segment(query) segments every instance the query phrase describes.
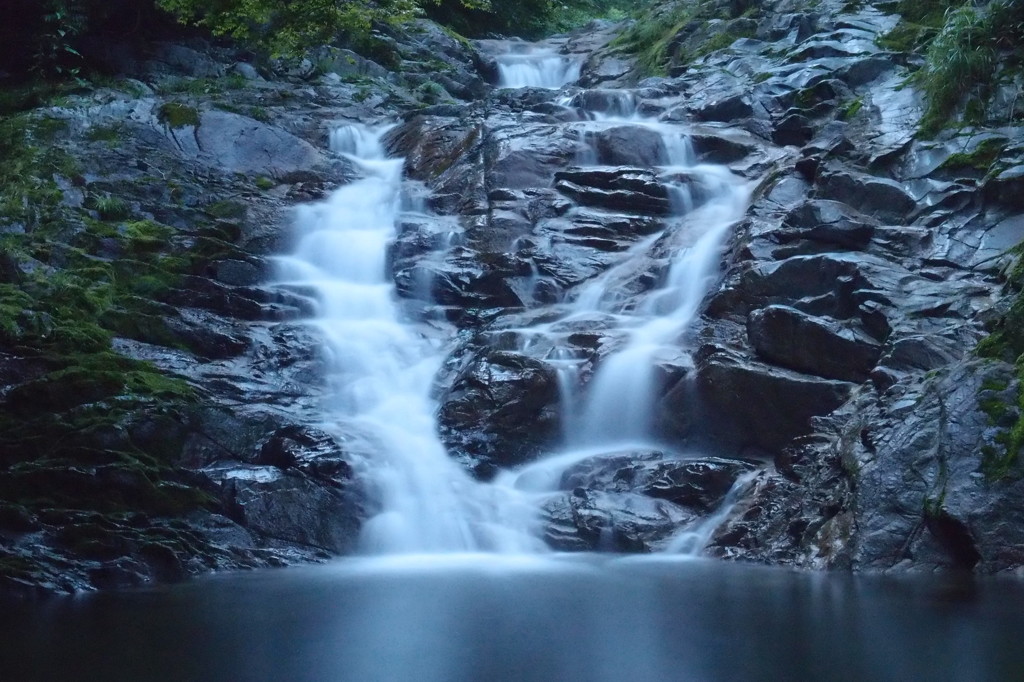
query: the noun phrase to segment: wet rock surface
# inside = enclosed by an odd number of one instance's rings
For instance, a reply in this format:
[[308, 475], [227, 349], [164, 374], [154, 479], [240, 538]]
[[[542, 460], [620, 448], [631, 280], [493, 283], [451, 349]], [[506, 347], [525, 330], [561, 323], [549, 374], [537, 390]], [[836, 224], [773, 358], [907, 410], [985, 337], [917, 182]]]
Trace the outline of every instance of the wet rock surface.
[[[204, 571], [313, 561], [352, 550], [374, 501], [359, 475], [370, 445], [319, 424], [326, 364], [310, 291], [273, 283], [272, 257], [288, 245], [291, 207], [320, 198], [358, 173], [349, 160], [330, 151], [329, 132], [339, 121], [400, 121], [385, 139], [414, 182], [388, 264], [404, 309], [429, 338], [456, 339], [437, 381], [439, 429], [451, 456], [482, 480], [555, 451], [571, 417], [561, 410], [566, 390], [586, 392], [597, 370], [626, 342], [611, 313], [573, 317], [572, 308], [595, 277], [612, 269], [617, 310], [634, 311], [671, 276], [671, 256], [690, 246], [680, 228], [662, 233], [673, 215], [701, 209], [712, 191], [668, 166], [670, 152], [656, 127], [599, 118], [640, 114], [658, 122], [693, 126], [688, 154], [750, 184], [750, 202], [721, 252], [721, 270], [674, 357], [658, 357], [652, 421], [667, 450], [614, 453], [573, 464], [543, 507], [544, 539], [561, 550], [657, 551], [718, 512], [739, 478], [750, 479], [707, 545], [713, 556], [821, 568], [1010, 571], [1024, 566], [1024, 492], [1018, 467], [1004, 458], [1006, 433], [1017, 423], [1017, 382], [1010, 364], [971, 355], [990, 322], [1006, 311], [1001, 278], [1014, 265], [1007, 251], [1024, 238], [1020, 209], [1021, 128], [993, 121], [928, 140], [916, 134], [925, 108], [902, 57], [880, 51], [875, 41], [900, 20], [884, 6], [773, 1], [712, 26], [686, 25], [676, 40], [690, 56], [721, 31], [743, 37], [670, 68], [667, 76], [640, 80], [633, 61], [612, 45], [613, 25], [553, 39], [549, 47], [582, 61], [580, 84], [563, 90], [495, 90], [489, 43], [467, 47], [426, 21], [407, 34], [391, 35], [404, 66], [400, 71], [345, 52], [324, 52], [319, 74], [311, 62], [262, 71], [218, 47], [165, 45], [119, 66], [139, 88], [103, 90], [41, 113], [65, 126], [58, 145], [88, 168], [80, 177], [58, 177], [63, 203], [113, 227], [93, 235], [80, 217], [69, 243], [106, 263], [125, 255], [191, 256], [186, 270], [156, 293], [142, 292], [152, 306], [122, 310], [109, 349], [178, 378], [199, 392], [166, 415], [149, 404], [133, 417], [90, 430], [85, 450], [99, 462], [25, 461], [0, 452], [0, 573], [8, 585], [63, 591], [171, 580]], [[115, 396], [70, 403], [45, 361], [7, 349], [0, 356], [0, 399], [10, 415], [55, 409], [71, 423], [74, 410]], [[246, 80], [228, 95], [184, 95], [172, 79], [221, 78], [232, 69]], [[126, 197], [132, 224], [145, 219], [167, 227], [151, 235], [89, 207], [102, 195]], [[957, 159], [988, 138], [1002, 140], [1005, 162], [972, 169]], [[109, 454], [127, 451], [161, 454], [153, 468], [133, 469]], [[32, 273], [0, 260], [0, 282], [16, 282]], [[451, 66], [441, 75], [429, 66], [435, 57]], [[96, 507], [101, 494], [124, 504]]]
[[[24, 327], [4, 357], [0, 395], [5, 424], [0, 461], [0, 582], [6, 589], [66, 592], [180, 580], [196, 573], [320, 561], [354, 549], [371, 504], [355, 469], [361, 458], [351, 436], [318, 429], [326, 363], [319, 331], [305, 323], [318, 308], [310, 292], [277, 284], [272, 258], [289, 243], [293, 205], [319, 199], [357, 174], [351, 162], [329, 150], [329, 135], [339, 120], [390, 120], [419, 105], [416, 56], [446, 54], [453, 61], [444, 86], [470, 97], [485, 90], [473, 52], [426, 21], [401, 34], [407, 79], [350, 52], [325, 50], [319, 72], [288, 62], [256, 67], [243, 54], [201, 42], [152, 44], [145, 51], [96, 49], [92, 56], [123, 76], [106, 87], [31, 113], [23, 126], [60, 132], [48, 141], [56, 158], [73, 160], [76, 176], [54, 176], [64, 231], [49, 238], [55, 253], [83, 254], [99, 270], [91, 282], [69, 258], [7, 262], [3, 282], [25, 282], [25, 267], [70, 278], [65, 298], [79, 295], [76, 287], [103, 287], [107, 267], [121, 280], [90, 336], [47, 342], [45, 329]], [[80, 333], [61, 312], [28, 309], [20, 313]], [[25, 225], [3, 216], [2, 231], [25, 235]], [[42, 343], [48, 359], [38, 360], [31, 344]]]
[[[669, 76], [640, 82], [612, 48], [599, 48], [584, 64], [580, 91], [570, 90], [566, 112], [552, 107], [551, 99], [524, 93], [515, 105], [510, 96], [480, 118], [485, 168], [491, 126], [506, 146], [550, 149], [542, 167], [516, 175], [516, 192], [489, 191], [490, 216], [517, 214], [516, 236], [506, 245], [537, 267], [521, 304], [531, 311], [573, 300], [583, 283], [617, 262], [609, 256], [637, 244], [634, 225], [661, 223], [668, 211], [665, 180], [644, 168], [664, 161], [663, 150], [649, 133], [620, 123], [586, 128], [587, 116], [627, 116], [636, 111], [672, 122], [704, 121], [690, 138], [694, 155], [757, 182], [745, 218], [733, 231], [722, 276], [689, 340], [694, 366], [677, 369], [653, 407], [660, 432], [681, 448], [696, 445], [733, 463], [737, 455], [767, 458], [776, 466], [757, 475], [712, 541], [708, 552], [720, 556], [821, 567], [893, 568], [966, 566], [990, 572], [1007, 568], [977, 541], [977, 535], [1001, 531], [1008, 547], [1021, 547], [1013, 531], [976, 530], [974, 513], [1017, 500], [1014, 484], [989, 481], [970, 422], [987, 420], [965, 396], [947, 429], [960, 434], [943, 447], [977, 482], [974, 507], [897, 478], [888, 486], [866, 480], [913, 470], [909, 445], [897, 456], [879, 443], [926, 430], [941, 417], [919, 397], [921, 387], [981, 371], [970, 353], [1001, 296], [999, 272], [1010, 261], [998, 251], [1024, 236], [1015, 231], [1013, 198], [1001, 193], [1002, 173], [988, 173], [983, 182], [941, 168], [956, 150], [970, 150], [998, 126], [927, 140], [915, 135], [924, 109], [920, 94], [899, 84], [908, 71], [874, 44], [900, 20], [883, 9], [826, 3], [814, 8], [765, 6], [741, 27], [753, 36], [697, 59]], [[665, 545], [668, 525], [689, 526], [679, 509], [651, 503], [651, 491], [622, 481], [645, 478], [629, 467], [644, 467], [640, 458], [599, 476], [577, 468], [546, 508], [548, 542], [562, 548], [650, 548]], [[583, 383], [620, 342], [595, 320], [584, 323], [593, 341], [581, 346], [567, 341], [572, 324], [535, 336], [497, 331], [518, 325], [497, 315], [462, 317], [458, 324], [487, 331], [501, 348], [559, 366], [555, 358], [570, 353]], [[666, 276], [657, 244], [645, 266], [622, 275], [621, 300], [640, 300]], [[502, 125], [505, 105], [539, 124], [511, 133]], [[875, 411], [898, 405], [906, 412], [904, 421], [880, 421]], [[707, 37], [691, 25], [679, 38], [697, 46]], [[850, 449], [872, 453], [870, 467], [850, 459]], [[975, 395], [980, 383], [956, 393]]]

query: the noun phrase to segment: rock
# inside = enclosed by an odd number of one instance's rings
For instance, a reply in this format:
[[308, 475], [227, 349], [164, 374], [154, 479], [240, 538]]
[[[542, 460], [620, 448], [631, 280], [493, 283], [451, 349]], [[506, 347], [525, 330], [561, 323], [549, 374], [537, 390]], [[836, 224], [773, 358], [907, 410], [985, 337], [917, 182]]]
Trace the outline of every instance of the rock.
[[496, 122], [500, 127], [489, 139], [487, 155], [494, 160], [489, 163], [488, 178], [492, 186], [514, 189], [527, 188], [547, 188], [557, 172], [567, 167], [579, 153], [579, 140], [574, 132], [539, 124], [527, 126], [511, 125], [511, 121], [500, 120]]
[[442, 398], [439, 416], [441, 438], [447, 447], [459, 456], [478, 474], [486, 476], [493, 472], [495, 466], [509, 466], [533, 459], [551, 442], [558, 434], [558, 384], [554, 368], [528, 357], [506, 351], [490, 351], [474, 359], [457, 377]]
[[251, 530], [269, 538], [338, 553], [351, 552], [355, 547], [362, 521], [365, 517], [361, 495], [322, 484], [299, 472], [283, 473], [276, 467], [256, 466], [251, 465], [207, 470], [214, 479], [220, 481], [223, 489], [222, 496], [234, 519]]
[[740, 475], [755, 469], [755, 465], [745, 461], [714, 458], [675, 459], [657, 451], [643, 452], [614, 453], [588, 459], [572, 466], [563, 473], [559, 487], [563, 490], [583, 489], [589, 491], [624, 493], [639, 493], [653, 498], [666, 500], [702, 514], [712, 513], [718, 508]]
[[695, 515], [665, 500], [658, 500], [638, 494], [593, 492], [580, 489], [554, 497], [543, 505], [544, 540], [555, 550], [568, 551], [650, 552], [660, 550], [678, 533], [695, 520]]
[[266, 272], [258, 266], [250, 262], [235, 260], [224, 260], [212, 264], [216, 279], [225, 284], [236, 286], [251, 286], [259, 283], [266, 278]]
[[479, 131], [472, 123], [463, 120], [417, 115], [387, 133], [383, 141], [390, 154], [405, 159], [405, 171], [411, 178], [421, 180], [432, 180], [452, 166], [462, 154], [470, 150], [479, 136]]
[[211, 110], [200, 113], [200, 124], [195, 130], [195, 137], [201, 158], [230, 172], [276, 177], [300, 170], [305, 170], [322, 163], [322, 156], [312, 145], [284, 130], [244, 116], [224, 111]]
[[605, 165], [646, 167], [662, 165], [668, 162], [668, 155], [661, 135], [650, 129], [638, 126], [621, 126], [600, 131], [594, 134], [593, 141], [597, 154], [597, 163]]
[[773, 305], [752, 312], [748, 319], [748, 332], [750, 343], [763, 359], [791, 369], [827, 378], [859, 383], [865, 381], [881, 355], [882, 345], [862, 330], [830, 319], [813, 316], [787, 306]]
[[555, 174], [555, 189], [583, 205], [619, 210], [628, 210], [642, 214], [665, 215], [672, 211], [667, 189], [655, 179], [653, 172], [633, 168], [599, 169], [561, 171]]
[[984, 394], [983, 385], [1005, 386], [1005, 367], [990, 363], [987, 367], [976, 360], [958, 365], [953, 371], [915, 386], [885, 412], [870, 414], [871, 421], [864, 424], [871, 434], [867, 444], [859, 444], [850, 455], [858, 467], [858, 493], [854, 509], [860, 533], [854, 556], [855, 566], [887, 569], [909, 561], [922, 567], [951, 567], [997, 571], [1019, 564], [1024, 548], [1024, 538], [1017, 523], [1024, 486], [1015, 477], [996, 483], [986, 471], [986, 458], [997, 458], [1000, 446], [989, 444], [996, 434], [987, 415], [975, 407]]
[[984, 185], [986, 196], [992, 200], [1006, 204], [1016, 209], [1024, 208], [1024, 165], [1019, 165], [1005, 169]]
[[263, 80], [256, 68], [251, 64], [244, 62], [238, 62], [231, 67], [231, 71], [249, 80]]
[[571, 106], [577, 107], [589, 112], [599, 113], [611, 116], [627, 117], [635, 113], [637, 105], [637, 98], [631, 90], [613, 90], [587, 89], [574, 96], [571, 102]]
[[897, 223], [904, 219], [916, 206], [916, 201], [901, 184], [892, 180], [875, 176], [847, 171], [830, 170], [821, 173], [818, 179], [820, 190], [820, 198], [845, 202], [859, 211], [878, 218], [882, 222]]
[[443, 262], [418, 261], [416, 265], [396, 272], [395, 278], [399, 293], [409, 298], [421, 298], [429, 294], [427, 299], [438, 303], [467, 309], [513, 307], [521, 307], [524, 303], [510, 282], [510, 278], [530, 275], [529, 266], [521, 260], [504, 254], [483, 254], [461, 247], [456, 247]]
[[777, 145], [784, 146], [788, 145], [801, 146], [810, 141], [814, 133], [814, 128], [808, 117], [800, 113], [791, 113], [783, 118], [776, 126], [772, 138]]
[[753, 115], [753, 108], [747, 96], [739, 95], [734, 95], [727, 97], [706, 102], [695, 113], [699, 119], [705, 121], [716, 121], [731, 122]]
[[874, 235], [878, 223], [871, 218], [855, 211], [845, 204], [836, 201], [822, 200], [810, 200], [792, 209], [785, 218], [785, 224], [794, 229], [792, 236], [809, 239], [855, 250], [863, 250]]
[[696, 386], [699, 404], [708, 423], [700, 425], [707, 428], [709, 437], [726, 451], [739, 452], [747, 448], [771, 452], [777, 452], [794, 438], [811, 432], [810, 418], [827, 414], [845, 402], [854, 387], [850, 383], [827, 380], [776, 368], [719, 351], [710, 353], [698, 360]]
[[753, 145], [740, 140], [718, 134], [699, 133], [690, 136], [690, 142], [698, 159], [711, 163], [724, 164], [731, 164], [741, 160], [754, 153], [756, 149]]

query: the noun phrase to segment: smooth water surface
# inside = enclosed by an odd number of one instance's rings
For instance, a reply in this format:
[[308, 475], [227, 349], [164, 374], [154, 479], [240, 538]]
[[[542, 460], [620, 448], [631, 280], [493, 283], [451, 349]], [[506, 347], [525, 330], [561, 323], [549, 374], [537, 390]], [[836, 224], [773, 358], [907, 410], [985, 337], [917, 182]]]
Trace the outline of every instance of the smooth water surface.
[[664, 556], [652, 558], [450, 555], [347, 560], [323, 567], [217, 577], [163, 589], [0, 604], [5, 635], [0, 639], [0, 676], [5, 680], [203, 681], [488, 682], [533, 681], [639, 682], [726, 680], [1019, 680], [1024, 669], [1024, 587], [1019, 581], [925, 576], [894, 578], [796, 572]]

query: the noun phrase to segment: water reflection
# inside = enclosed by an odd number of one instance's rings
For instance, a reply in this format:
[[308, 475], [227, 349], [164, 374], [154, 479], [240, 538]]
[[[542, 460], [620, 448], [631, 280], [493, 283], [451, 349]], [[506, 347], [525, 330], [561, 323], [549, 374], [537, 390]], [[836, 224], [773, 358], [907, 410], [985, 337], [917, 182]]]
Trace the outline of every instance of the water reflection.
[[70, 599], [1, 603], [6, 634], [0, 645], [4, 680], [200, 680], [479, 681], [862, 680], [1019, 680], [1024, 654], [1018, 645], [1024, 622], [1024, 589], [1017, 581], [863, 577], [811, 574], [677, 558], [514, 557], [451, 555], [346, 561], [326, 567], [215, 578], [162, 590], [105, 594]]

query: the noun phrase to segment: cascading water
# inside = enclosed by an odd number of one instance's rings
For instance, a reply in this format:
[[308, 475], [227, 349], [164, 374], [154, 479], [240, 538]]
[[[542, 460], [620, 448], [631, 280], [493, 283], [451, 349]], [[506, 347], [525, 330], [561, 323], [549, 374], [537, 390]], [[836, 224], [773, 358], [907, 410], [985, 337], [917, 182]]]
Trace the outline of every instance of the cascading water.
[[[589, 383], [577, 427], [569, 435], [569, 446], [610, 445], [650, 441], [654, 396], [654, 365], [659, 354], [678, 355], [680, 339], [693, 321], [717, 271], [721, 243], [731, 226], [741, 217], [747, 201], [748, 188], [722, 166], [695, 163], [691, 147], [677, 129], [637, 119], [627, 119], [631, 123], [652, 126], [663, 136], [670, 164], [661, 170], [667, 176], [678, 174], [686, 179], [670, 187], [677, 200], [673, 202], [676, 214], [662, 235], [672, 238], [674, 254], [664, 284], [630, 312], [622, 310], [623, 302], [615, 296], [618, 280], [614, 269], [585, 287], [574, 305], [577, 313], [602, 312], [616, 314], [620, 329], [626, 332], [627, 340], [622, 349], [604, 360]], [[694, 187], [704, 195], [706, 201], [698, 208], [690, 211]], [[649, 243], [642, 243], [638, 251], [644, 252]]]
[[[346, 125], [331, 134], [332, 149], [354, 161], [364, 177], [337, 190], [324, 202], [297, 208], [298, 245], [293, 255], [280, 259], [283, 281], [315, 292], [321, 308], [315, 324], [322, 330], [331, 364], [327, 421], [346, 434], [365, 439], [369, 455], [365, 471], [381, 509], [364, 525], [363, 548], [370, 553], [533, 552], [545, 548], [535, 534], [537, 511], [566, 465], [634, 443], [653, 443], [650, 416], [655, 396], [654, 366], [661, 353], [679, 353], [679, 341], [695, 317], [713, 279], [722, 239], [746, 206], [747, 188], [724, 168], [697, 163], [680, 129], [636, 117], [633, 95], [615, 97], [611, 114], [596, 113], [589, 125], [640, 125], [661, 133], [668, 160], [658, 171], [678, 210], [666, 222], [664, 231], [640, 241], [613, 267], [579, 288], [568, 308], [568, 319], [598, 314], [615, 321], [615, 332], [626, 339], [620, 350], [605, 358], [581, 394], [572, 354], [556, 347], [547, 359], [557, 366], [561, 382], [567, 449], [518, 472], [505, 473], [489, 484], [474, 481], [449, 457], [439, 439], [431, 388], [445, 355], [445, 339], [432, 340], [400, 314], [386, 259], [402, 210], [403, 185], [401, 159], [387, 159], [380, 139], [386, 131]], [[577, 76], [579, 65], [549, 52], [525, 51], [499, 59], [504, 83], [512, 87], [558, 87]], [[620, 284], [655, 247], [673, 255], [659, 288], [631, 299], [617, 295]], [[699, 550], [707, 533], [691, 528], [687, 539], [675, 543], [677, 548]], [[544, 336], [548, 331], [541, 325], [524, 333]], [[694, 187], [703, 202], [692, 211]]]
[[558, 89], [577, 80], [580, 76], [581, 63], [578, 61], [556, 53], [552, 50], [527, 47], [497, 57], [499, 76], [499, 88], [521, 88], [530, 87], [548, 89]]
[[297, 207], [298, 243], [293, 255], [280, 259], [282, 281], [314, 290], [321, 309], [315, 323], [322, 331], [331, 363], [328, 421], [366, 439], [375, 454], [367, 469], [382, 510], [365, 525], [363, 547], [373, 553], [463, 551], [524, 551], [538, 548], [539, 542], [530, 535], [530, 512], [514, 490], [478, 485], [448, 457], [439, 439], [430, 389], [443, 357], [442, 350], [400, 316], [386, 262], [387, 247], [394, 240], [401, 203], [403, 160], [386, 158], [381, 139], [386, 129], [373, 130], [347, 125], [331, 134], [332, 149], [348, 157], [362, 170], [364, 177], [335, 191], [325, 202]]
[[[567, 320], [601, 319], [614, 322], [613, 330], [625, 337], [619, 349], [601, 360], [591, 380], [581, 389], [570, 351], [558, 345], [548, 356], [557, 365], [561, 391], [565, 446], [562, 452], [502, 477], [503, 484], [541, 493], [556, 489], [564, 470], [582, 460], [632, 449], [659, 447], [652, 420], [657, 395], [656, 364], [662, 357], [672, 359], [678, 367], [686, 333], [694, 321], [718, 271], [721, 245], [730, 228], [742, 217], [749, 198], [750, 184], [732, 174], [726, 167], [698, 162], [683, 129], [637, 116], [635, 99], [630, 92], [601, 93], [601, 97], [591, 97], [585, 92], [564, 101], [568, 104], [597, 104], [581, 133], [582, 140], [592, 140], [595, 129], [629, 125], [655, 130], [661, 137], [667, 162], [658, 172], [668, 190], [673, 210], [662, 232], [637, 242], [617, 264], [577, 289]], [[667, 543], [667, 551], [698, 554], [736, 501], [737, 494], [753, 477], [741, 476], [719, 511]], [[672, 255], [660, 286], [639, 297], [624, 295], [622, 285], [637, 273], [637, 264], [657, 249]], [[588, 145], [577, 157], [594, 165], [599, 153]], [[550, 333], [550, 322], [542, 333]]]

